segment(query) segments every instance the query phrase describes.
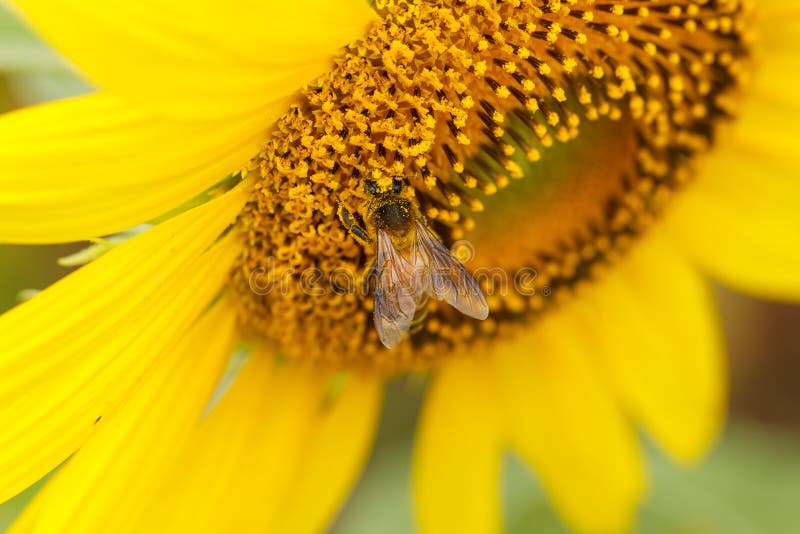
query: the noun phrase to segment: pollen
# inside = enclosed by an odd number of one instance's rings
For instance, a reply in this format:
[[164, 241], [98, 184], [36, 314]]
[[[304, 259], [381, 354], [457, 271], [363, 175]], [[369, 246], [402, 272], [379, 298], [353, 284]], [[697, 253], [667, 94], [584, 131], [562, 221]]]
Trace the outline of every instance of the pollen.
[[[527, 328], [554, 303], [572, 294], [621, 254], [655, 218], [673, 193], [689, 179], [693, 156], [712, 145], [715, 125], [735, 112], [736, 92], [748, 70], [747, 10], [739, 0], [719, 2], [543, 0], [375, 0], [380, 19], [360, 39], [340, 51], [328, 72], [302, 89], [247, 170], [258, 177], [252, 195], [236, 226], [244, 244], [231, 284], [240, 302], [241, 321], [254, 336], [271, 341], [285, 357], [338, 367], [369, 367], [391, 372], [428, 368], [444, 356], [486, 343], [517, 328]], [[377, 254], [372, 243], [358, 241], [336, 215], [344, 208], [363, 224], [366, 178], [387, 189], [398, 175], [410, 185], [414, 200], [446, 246], [464, 238], [473, 244], [477, 254], [466, 267], [491, 273], [479, 279], [491, 308], [490, 319], [480, 324], [433, 300], [421, 328], [391, 351], [382, 347], [372, 324], [372, 290], [367, 276]], [[492, 269], [503, 271], [507, 285], [525, 268], [536, 274], [519, 286], [502, 288]]]

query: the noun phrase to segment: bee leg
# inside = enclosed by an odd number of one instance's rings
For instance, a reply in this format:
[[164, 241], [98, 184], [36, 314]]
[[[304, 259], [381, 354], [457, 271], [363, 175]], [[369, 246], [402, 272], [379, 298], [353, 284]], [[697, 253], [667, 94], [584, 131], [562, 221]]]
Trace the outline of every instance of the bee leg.
[[360, 243], [365, 246], [371, 244], [372, 240], [364, 229], [357, 224], [354, 217], [344, 205], [340, 203], [337, 213], [342, 223], [351, 235]]
[[372, 242], [372, 240], [364, 229], [359, 226], [355, 225], [350, 229], [351, 234], [360, 242], [365, 245], [370, 245]]
[[355, 223], [351, 214], [343, 204], [339, 201], [337, 212], [339, 218], [345, 228], [349, 231], [350, 229]]

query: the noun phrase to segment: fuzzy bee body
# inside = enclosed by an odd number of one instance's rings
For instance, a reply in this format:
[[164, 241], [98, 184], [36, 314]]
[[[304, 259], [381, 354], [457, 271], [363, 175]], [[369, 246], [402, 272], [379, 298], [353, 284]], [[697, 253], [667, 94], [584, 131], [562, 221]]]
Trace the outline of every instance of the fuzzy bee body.
[[427, 305], [430, 298], [446, 301], [464, 314], [477, 319], [485, 319], [489, 312], [487, 302], [477, 283], [458, 260], [453, 257], [435, 233], [427, 225], [414, 200], [410, 189], [398, 177], [381, 183], [370, 180], [365, 182], [367, 197], [363, 207], [365, 220], [371, 233], [359, 226], [350, 212], [340, 205], [339, 216], [343, 224], [355, 239], [365, 245], [376, 244], [376, 255], [370, 272], [375, 278], [373, 315], [376, 329], [383, 344], [388, 348], [396, 346], [409, 332], [413, 333], [422, 328], [427, 314]]

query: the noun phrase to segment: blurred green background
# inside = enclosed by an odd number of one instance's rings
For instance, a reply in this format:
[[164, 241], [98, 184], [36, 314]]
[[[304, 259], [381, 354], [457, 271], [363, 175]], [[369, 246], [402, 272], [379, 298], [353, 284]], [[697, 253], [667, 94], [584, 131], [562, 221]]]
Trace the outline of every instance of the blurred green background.
[[[786, 534], [800, 531], [800, 344], [796, 331], [800, 325], [800, 308], [757, 301], [718, 287], [719, 301], [730, 349], [732, 373], [731, 413], [727, 430], [705, 463], [689, 471], [673, 467], [648, 446], [652, 484], [650, 496], [640, 512], [636, 532], [643, 534]], [[419, 382], [403, 381], [391, 385], [376, 448], [363, 478], [333, 529], [336, 534], [403, 534], [413, 532], [410, 493], [411, 440], [422, 395]], [[89, 88], [72, 73], [66, 64], [0, 7], [0, 111], [87, 92]], [[57, 246], [0, 246], [0, 311], [16, 305], [21, 290], [43, 288], [69, 272], [56, 264], [56, 259], [79, 249], [82, 245]], [[565, 533], [536, 483], [521, 465], [509, 456], [503, 490], [508, 530], [512, 533]], [[4, 530], [37, 488], [33, 488], [0, 507], [0, 533]]]

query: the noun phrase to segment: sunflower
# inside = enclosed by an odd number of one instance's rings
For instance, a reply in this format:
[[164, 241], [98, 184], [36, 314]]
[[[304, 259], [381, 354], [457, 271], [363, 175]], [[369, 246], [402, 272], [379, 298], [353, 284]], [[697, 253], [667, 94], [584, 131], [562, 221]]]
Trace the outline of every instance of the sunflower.
[[[299, 0], [292, 2], [76, 2], [17, 0], [18, 13], [99, 88], [93, 94], [10, 113], [0, 119], [0, 240], [11, 243], [56, 243], [93, 239], [150, 221], [154, 227], [122, 243], [0, 318], [0, 499], [8, 499], [54, 471], [13, 527], [11, 532], [317, 532], [329, 525], [368, 456], [387, 379], [413, 374], [431, 378], [416, 442], [415, 501], [420, 532], [489, 532], [502, 528], [497, 490], [503, 451], [512, 450], [539, 476], [558, 512], [577, 533], [624, 532], [647, 488], [636, 431], [640, 426], [678, 463], [701, 458], [723, 421], [726, 374], [715, 309], [702, 271], [742, 291], [784, 300], [800, 300], [797, 131], [798, 3], [782, 0], [751, 8], [745, 2], [542, 0]], [[487, 298], [490, 318], [479, 322], [432, 298], [415, 329], [392, 351], [382, 346], [372, 321], [376, 293], [364, 280], [376, 253], [370, 239], [357, 239], [343, 219], [370, 222], [364, 183], [385, 187], [400, 176], [423, 223], [473, 272]]]

